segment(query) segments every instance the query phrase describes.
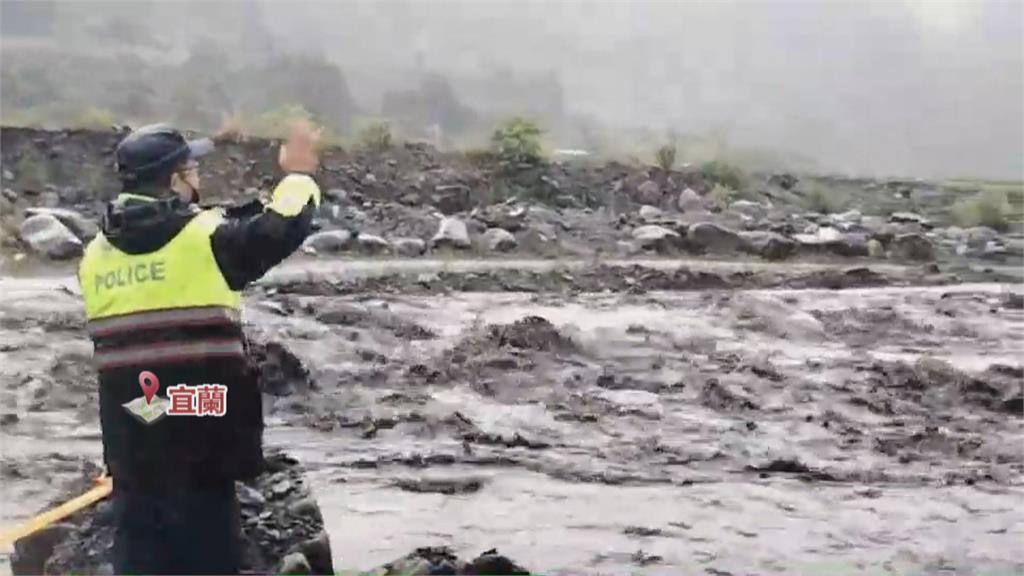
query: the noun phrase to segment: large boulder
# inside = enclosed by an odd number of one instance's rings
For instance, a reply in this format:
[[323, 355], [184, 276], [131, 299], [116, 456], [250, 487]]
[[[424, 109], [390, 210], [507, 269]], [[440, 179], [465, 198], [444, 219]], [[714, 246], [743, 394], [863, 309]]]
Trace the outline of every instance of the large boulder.
[[866, 234], [852, 233], [842, 233], [831, 227], [821, 227], [813, 234], [797, 234], [793, 237], [799, 245], [801, 251], [807, 253], [829, 253], [840, 256], [848, 257], [869, 256], [868, 244], [869, 238]]
[[685, 188], [680, 194], [677, 201], [677, 206], [680, 211], [685, 212], [706, 212], [706, 206], [703, 198], [690, 188]]
[[471, 189], [467, 186], [463, 184], [445, 184], [435, 186], [435, 193], [432, 197], [435, 206], [445, 215], [449, 215], [468, 210], [472, 205]]
[[891, 245], [891, 251], [894, 257], [899, 259], [919, 261], [932, 261], [935, 257], [933, 244], [926, 237], [920, 234], [905, 234], [895, 237]]
[[829, 224], [839, 230], [846, 232], [853, 231], [861, 229], [862, 215], [859, 211], [854, 209], [841, 213], [828, 215]]
[[394, 253], [399, 256], [410, 257], [419, 256], [425, 253], [426, 249], [426, 244], [424, 240], [417, 238], [398, 238], [391, 243]]
[[83, 243], [75, 234], [56, 217], [52, 214], [40, 213], [29, 217], [22, 222], [19, 228], [19, 237], [31, 250], [54, 260], [63, 260], [78, 257], [83, 253]]
[[432, 238], [430, 244], [432, 248], [446, 248], [467, 249], [471, 247], [471, 243], [466, 225], [463, 221], [454, 217], [446, 217], [440, 222], [438, 230]]
[[982, 250], [989, 242], [999, 239], [1000, 233], [990, 227], [982, 226], [968, 228], [965, 232], [968, 247], [978, 250]]
[[766, 216], [769, 208], [759, 203], [748, 200], [737, 200], [729, 205], [729, 211], [734, 213], [754, 219], [761, 219]]
[[648, 205], [642, 205], [639, 210], [639, 215], [641, 219], [647, 222], [655, 221], [661, 218], [664, 214], [662, 210], [656, 207]]
[[516, 248], [518, 243], [514, 235], [508, 231], [500, 228], [490, 228], [483, 234], [483, 238], [489, 250], [493, 252], [507, 252]]
[[734, 231], [714, 223], [708, 222], [699, 222], [690, 227], [687, 234], [688, 243], [699, 250], [717, 253], [723, 253], [735, 251], [741, 248], [744, 243], [743, 239]]
[[60, 208], [31, 207], [26, 209], [26, 215], [33, 216], [39, 214], [50, 214], [56, 218], [70, 230], [78, 238], [84, 243], [91, 241], [99, 232], [99, 228], [94, 221], [73, 210]]
[[354, 239], [352, 233], [346, 230], [330, 230], [316, 233], [308, 236], [303, 245], [306, 249], [311, 250], [317, 253], [337, 253], [347, 250], [353, 245]]
[[787, 259], [796, 253], [797, 245], [794, 240], [773, 232], [763, 231], [745, 231], [738, 233], [744, 242], [743, 249], [748, 252], [758, 255], [766, 260], [777, 261]]
[[926, 228], [930, 228], [931, 224], [929, 220], [919, 214], [912, 212], [897, 212], [890, 215], [889, 221], [893, 223], [903, 223], [916, 224]]
[[385, 238], [372, 234], [360, 233], [356, 241], [360, 251], [365, 254], [372, 255], [380, 255], [391, 251], [391, 245]]
[[637, 199], [640, 203], [652, 205], [660, 204], [662, 197], [662, 192], [660, 187], [655, 181], [648, 179], [637, 187]]
[[653, 250], [659, 253], [668, 253], [680, 247], [681, 241], [681, 237], [679, 233], [664, 227], [656, 225], [645, 225], [634, 229], [632, 235], [637, 245], [644, 249]]
[[496, 228], [500, 228], [514, 233], [523, 229], [526, 218], [529, 211], [526, 206], [505, 204], [496, 204], [480, 209], [474, 210], [472, 216], [477, 220], [484, 223], [487, 227]]

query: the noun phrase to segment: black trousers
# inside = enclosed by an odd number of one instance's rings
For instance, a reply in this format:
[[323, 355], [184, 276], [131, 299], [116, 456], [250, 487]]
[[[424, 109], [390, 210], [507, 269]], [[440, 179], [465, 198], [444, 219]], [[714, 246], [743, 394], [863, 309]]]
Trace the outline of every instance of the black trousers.
[[237, 574], [239, 570], [241, 543], [240, 515], [234, 482], [230, 481], [200, 487], [147, 489], [118, 483], [115, 476], [113, 497], [116, 531], [114, 546], [114, 570], [118, 574]]

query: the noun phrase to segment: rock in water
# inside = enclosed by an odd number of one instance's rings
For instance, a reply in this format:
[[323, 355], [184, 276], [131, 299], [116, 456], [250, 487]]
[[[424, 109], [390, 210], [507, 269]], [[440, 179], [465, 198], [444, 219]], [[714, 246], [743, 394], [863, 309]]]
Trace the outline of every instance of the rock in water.
[[879, 240], [875, 239], [868, 240], [868, 252], [870, 257], [875, 258], [885, 258], [885, 249], [883, 245]]
[[507, 252], [516, 248], [518, 243], [515, 237], [509, 232], [500, 228], [490, 228], [485, 232], [483, 236], [489, 250], [497, 252]]
[[19, 237], [34, 251], [56, 260], [70, 259], [81, 255], [83, 251], [83, 244], [75, 234], [56, 217], [51, 214], [40, 213], [32, 216], [23, 221], [19, 229]]
[[386, 253], [391, 250], [391, 244], [385, 239], [377, 235], [360, 233], [357, 238], [357, 243], [361, 252], [372, 255], [377, 255]]
[[656, 207], [648, 205], [642, 205], [639, 210], [639, 214], [640, 218], [648, 222], [656, 220], [663, 216], [663, 211]]
[[743, 241], [737, 233], [729, 229], [710, 222], [700, 222], [690, 227], [688, 233], [688, 240], [691, 245], [706, 251], [720, 253], [735, 251], [743, 246]]
[[309, 236], [304, 243], [305, 247], [310, 248], [319, 253], [336, 253], [344, 251], [350, 248], [353, 242], [353, 236], [348, 230], [333, 230], [315, 233]]
[[36, 207], [26, 209], [26, 214], [33, 216], [39, 214], [50, 214], [56, 218], [70, 230], [78, 238], [84, 243], [91, 241], [97, 235], [99, 231], [97, 224], [90, 219], [73, 210], [58, 208], [42, 208]]
[[[267, 470], [251, 482], [237, 485], [240, 495], [245, 487], [260, 494], [259, 505], [252, 505], [253, 499], [240, 500], [242, 532], [242, 573], [272, 573], [333, 574], [334, 568], [319, 509], [311, 510], [308, 504], [300, 506], [295, 503], [312, 499], [301, 469], [293, 459], [281, 453], [267, 453]], [[95, 574], [112, 573], [112, 548], [114, 533], [112, 502], [105, 500], [71, 517], [56, 529], [41, 532], [19, 540], [15, 545], [15, 556], [11, 558], [14, 574], [69, 574]], [[295, 487], [286, 498], [275, 499], [271, 493], [272, 487], [286, 480]], [[73, 491], [77, 494], [82, 487], [78, 486]]]
[[909, 260], [922, 261], [932, 261], [935, 257], [933, 245], [926, 237], [920, 234], [905, 234], [896, 237], [892, 243], [892, 252], [897, 258]]
[[695, 191], [690, 188], [686, 188], [681, 192], [677, 201], [678, 209], [683, 212], [700, 212], [707, 211], [703, 200]]
[[431, 248], [437, 248], [450, 247], [460, 249], [467, 249], [471, 247], [471, 244], [465, 223], [457, 218], [451, 217], [446, 217], [441, 222], [438, 230], [431, 240]]
[[392, 246], [396, 255], [409, 257], [422, 255], [426, 250], [426, 244], [422, 239], [416, 238], [400, 238], [393, 241]]
[[632, 236], [639, 246], [645, 249], [654, 250], [659, 253], [668, 253], [680, 247], [681, 241], [681, 237], [677, 232], [661, 226], [655, 225], [645, 225], [634, 229]]
[[426, 576], [438, 574], [461, 576], [528, 576], [530, 571], [522, 567], [493, 549], [485, 552], [469, 562], [462, 561], [449, 546], [420, 548], [371, 572], [378, 576]]

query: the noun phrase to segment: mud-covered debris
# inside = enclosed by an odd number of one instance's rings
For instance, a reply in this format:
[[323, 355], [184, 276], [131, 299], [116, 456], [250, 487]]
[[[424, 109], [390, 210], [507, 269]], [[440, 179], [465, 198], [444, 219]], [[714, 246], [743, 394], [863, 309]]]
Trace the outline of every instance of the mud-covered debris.
[[[266, 472], [251, 482], [235, 484], [239, 495], [243, 537], [242, 548], [242, 571], [250, 573], [274, 573], [279, 572], [283, 558], [299, 552], [307, 561], [312, 574], [332, 574], [333, 567], [329, 544], [323, 529], [322, 517], [318, 507], [296, 504], [300, 502], [313, 502], [311, 493], [303, 481], [303, 473], [295, 460], [281, 453], [269, 453]], [[13, 574], [107, 574], [112, 573], [112, 551], [114, 532], [112, 501], [105, 500], [69, 518], [62, 524], [18, 541], [12, 559]], [[93, 477], [91, 473], [69, 487], [65, 495], [58, 500], [62, 502], [81, 493]], [[284, 498], [276, 497], [272, 490], [283, 481], [289, 482], [293, 488]]]
[[633, 563], [639, 566], [645, 566], [662, 563], [664, 559], [659, 555], [648, 553], [641, 549], [633, 553], [631, 557]]
[[517, 431], [510, 436], [500, 434], [483, 432], [470, 422], [468, 425], [464, 425], [462, 430], [459, 434], [459, 438], [466, 442], [477, 444], [503, 446], [507, 448], [525, 448], [533, 450], [542, 450], [552, 447], [549, 443], [539, 440], [531, 439], [524, 436]]
[[375, 576], [420, 576], [443, 575], [468, 576], [528, 576], [530, 572], [513, 561], [501, 555], [494, 549], [486, 551], [474, 559], [467, 562], [460, 559], [451, 548], [444, 546], [438, 547], [422, 547], [371, 572]]
[[1007, 292], [1003, 297], [1003, 306], [1008, 309], [1019, 310], [1024, 310], [1024, 294], [1016, 292]]
[[724, 385], [716, 378], [709, 378], [704, 384], [700, 391], [699, 396], [701, 404], [707, 407], [717, 410], [757, 410], [758, 406], [755, 402], [743, 394]]
[[641, 526], [628, 526], [623, 530], [623, 534], [631, 536], [646, 537], [662, 536], [664, 532], [661, 528], [652, 528]]
[[765, 464], [761, 465], [751, 465], [746, 467], [746, 470], [753, 472], [758, 472], [762, 474], [776, 473], [795, 474], [806, 480], [825, 481], [835, 481], [836, 479], [832, 474], [819, 470], [814, 469], [803, 462], [794, 458], [778, 458], [772, 460]]
[[300, 359], [281, 343], [273, 341], [263, 342], [249, 341], [249, 356], [256, 368], [260, 390], [268, 394], [276, 396], [285, 396], [300, 392], [308, 391], [316, 388], [308, 370]]
[[496, 549], [491, 549], [483, 553], [476, 558], [467, 563], [463, 569], [461, 574], [477, 576], [494, 576], [498, 575], [517, 576], [522, 576], [529, 575], [530, 572], [505, 556], [499, 554]]
[[404, 478], [396, 480], [395, 486], [405, 491], [420, 493], [437, 493], [449, 495], [474, 493], [480, 490], [486, 482], [483, 478]]
[[576, 344], [569, 338], [564, 336], [545, 318], [538, 316], [527, 316], [510, 324], [500, 325], [492, 325], [488, 327], [488, 339], [500, 348], [509, 347], [521, 350], [550, 351], [563, 352], [576, 350]]

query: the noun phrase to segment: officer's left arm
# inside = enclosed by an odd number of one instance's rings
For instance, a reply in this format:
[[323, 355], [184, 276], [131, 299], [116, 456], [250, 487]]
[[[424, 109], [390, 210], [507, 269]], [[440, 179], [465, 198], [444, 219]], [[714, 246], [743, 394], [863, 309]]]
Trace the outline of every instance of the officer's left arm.
[[274, 190], [272, 200], [260, 214], [239, 218], [227, 218], [214, 232], [211, 238], [213, 252], [219, 267], [231, 289], [240, 290], [253, 281], [257, 280], [299, 248], [311, 231], [313, 215], [320, 202], [320, 189], [312, 177], [302, 174], [290, 174], [283, 179]]

